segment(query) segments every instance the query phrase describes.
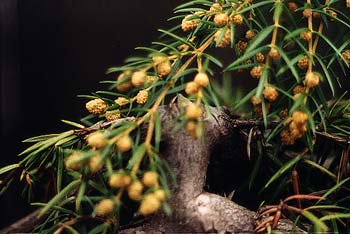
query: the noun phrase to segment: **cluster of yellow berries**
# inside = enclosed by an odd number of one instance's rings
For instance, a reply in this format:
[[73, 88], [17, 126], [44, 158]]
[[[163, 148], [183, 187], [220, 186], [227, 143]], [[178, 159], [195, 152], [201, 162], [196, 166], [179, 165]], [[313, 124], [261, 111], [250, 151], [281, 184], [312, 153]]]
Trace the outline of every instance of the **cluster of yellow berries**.
[[88, 102], [87, 102], [85, 106], [88, 111], [92, 114], [97, 115], [103, 114], [106, 110], [108, 107], [107, 103], [101, 99], [94, 99]]
[[254, 78], [255, 78], [259, 79], [262, 75], [264, 70], [264, 67], [261, 65], [256, 65], [258, 66], [254, 66], [250, 71], [250, 75]]
[[[226, 31], [224, 32], [224, 31], [225, 29], [218, 29], [214, 35], [214, 39], [217, 45], [217, 47], [222, 48], [223, 48], [229, 45], [231, 41], [231, 33], [230, 29], [226, 29]], [[224, 33], [224, 35], [222, 37], [220, 36]]]
[[208, 75], [204, 72], [200, 72], [196, 74], [193, 80], [187, 83], [185, 89], [186, 94], [190, 95], [197, 94], [200, 89], [204, 87], [208, 86], [209, 82], [209, 80]]
[[292, 116], [286, 119], [284, 123], [286, 124], [284, 125], [288, 125], [288, 128], [283, 130], [281, 133], [281, 138], [282, 144], [287, 145], [293, 145], [297, 139], [301, 138], [306, 132], [307, 130], [307, 125], [308, 115], [305, 113], [301, 111], [295, 111], [292, 115]]
[[159, 76], [162, 77], [166, 77], [170, 72], [172, 68], [171, 64], [168, 58], [169, 57], [163, 56], [153, 56], [152, 58], [154, 66], [156, 67], [156, 70]]
[[346, 50], [342, 52], [342, 55], [346, 62], [349, 63], [350, 63], [350, 50]]
[[[82, 168], [85, 162], [83, 162], [83, 156], [80, 152], [76, 152], [71, 154], [70, 154], [65, 161], [65, 165], [68, 170], [75, 170], [73, 171], [79, 170]], [[102, 168], [102, 164], [100, 155], [97, 153], [96, 155], [89, 158], [87, 162], [87, 167], [88, 167], [90, 172], [92, 173], [96, 173], [98, 171]]]
[[308, 56], [304, 55], [298, 60], [298, 65], [297, 63], [298, 67], [302, 70], [306, 70], [308, 68], [309, 64], [309, 60]]
[[200, 20], [199, 20], [198, 16], [194, 15], [189, 15], [185, 17], [182, 21], [181, 27], [183, 31], [188, 32], [186, 31], [191, 31], [195, 29], [196, 29], [199, 24]]
[[[101, 169], [103, 165], [101, 158], [98, 152], [96, 150], [96, 155], [89, 158], [87, 163], [83, 156], [81, 152], [75, 152], [71, 154], [67, 157], [65, 161], [65, 165], [68, 170], [80, 170], [86, 163], [90, 172], [95, 173]], [[104, 135], [101, 131], [97, 131], [88, 135], [86, 138], [87, 145], [89, 145], [92, 149], [97, 150], [104, 148], [108, 143], [108, 142]], [[129, 151], [132, 147], [132, 140], [129, 135], [123, 135], [118, 138], [115, 143], [118, 150], [122, 153]]]
[[305, 76], [304, 83], [306, 87], [310, 88], [315, 87], [319, 85], [320, 79], [318, 73], [314, 72], [307, 72]]
[[[110, 187], [117, 189], [126, 188], [126, 190], [130, 199], [136, 201], [140, 201], [139, 213], [143, 215], [149, 215], [154, 213], [159, 210], [162, 204], [166, 200], [167, 196], [166, 193], [163, 189], [159, 189], [158, 173], [152, 171], [148, 171], [144, 173], [141, 182], [136, 178], [133, 182], [131, 177], [123, 171], [121, 171], [111, 175], [109, 178], [109, 183]], [[148, 193], [143, 196], [144, 187], [154, 188], [154, 192]]]

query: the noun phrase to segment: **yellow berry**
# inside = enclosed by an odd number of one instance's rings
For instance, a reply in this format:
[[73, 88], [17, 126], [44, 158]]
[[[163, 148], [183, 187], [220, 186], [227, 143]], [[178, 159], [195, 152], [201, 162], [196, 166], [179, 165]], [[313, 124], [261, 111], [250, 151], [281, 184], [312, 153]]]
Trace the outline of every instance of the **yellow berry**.
[[312, 33], [309, 31], [305, 31], [300, 34], [300, 38], [304, 41], [311, 41], [312, 37]]
[[245, 36], [247, 40], [249, 40], [253, 39], [256, 35], [256, 34], [253, 30], [250, 30], [246, 31], [246, 32]]
[[295, 13], [298, 7], [298, 5], [294, 2], [288, 2], [287, 5], [288, 9], [293, 13]]
[[120, 173], [114, 173], [116, 174], [112, 174], [109, 178], [109, 183], [110, 187], [115, 188], [121, 188], [129, 186], [131, 182], [131, 179], [129, 175], [127, 175]]
[[263, 72], [263, 66], [259, 65], [257, 66], [255, 66], [251, 69], [250, 74], [253, 78], [258, 78], [256, 79], [260, 78]]
[[164, 61], [166, 62], [159, 63], [157, 66], [157, 73], [160, 75], [158, 76], [164, 77], [168, 75], [170, 73], [171, 69], [171, 63], [168, 61]]
[[281, 56], [279, 52], [276, 48], [271, 48], [269, 52], [269, 56], [274, 60], [278, 60]]
[[214, 3], [210, 8], [209, 12], [213, 13], [220, 12], [222, 10], [222, 6], [218, 3]]
[[158, 174], [156, 172], [150, 171], [146, 171], [148, 172], [145, 172], [142, 179], [142, 183], [146, 186], [149, 187], [153, 187], [158, 185]]
[[247, 47], [248, 43], [244, 41], [241, 41], [241, 40], [237, 42], [236, 47], [239, 52], [243, 52]]
[[132, 183], [131, 184], [127, 189], [129, 198], [136, 201], [140, 199], [143, 189], [143, 186], [141, 182], [137, 181], [136, 181]]
[[292, 120], [296, 125], [301, 126], [305, 124], [308, 118], [308, 115], [305, 113], [301, 111], [296, 111], [294, 112], [293, 112], [292, 116]]
[[111, 121], [115, 120], [120, 119], [121, 115], [119, 110], [114, 110], [110, 111], [106, 111], [105, 116], [105, 117], [107, 121]]
[[77, 152], [75, 152], [68, 156], [66, 160], [65, 161], [65, 165], [68, 170], [78, 170], [82, 167], [82, 163], [81, 161], [77, 162], [76, 161], [80, 159], [82, 156], [82, 154]]
[[217, 45], [217, 47], [223, 48], [229, 45], [231, 41], [231, 32], [228, 28], [225, 32], [224, 35], [221, 39], [219, 42], [219, 40], [223, 29], [219, 29], [214, 35], [214, 38]]
[[136, 101], [138, 104], [142, 104], [141, 105], [146, 103], [148, 99], [148, 91], [144, 90], [140, 90], [136, 96]]
[[252, 96], [250, 100], [251, 102], [254, 106], [259, 105], [263, 102], [262, 101], [259, 97], [258, 99], [255, 95], [253, 96]]
[[142, 200], [140, 205], [139, 210], [138, 212], [142, 215], [146, 216], [154, 213], [159, 210], [161, 206], [161, 202], [153, 195], [155, 194], [147, 194]]
[[114, 211], [114, 202], [110, 199], [103, 199], [97, 204], [96, 204], [95, 208], [95, 212], [97, 216], [106, 216], [110, 214]]
[[202, 114], [202, 110], [201, 109], [198, 105], [192, 103], [190, 104], [186, 107], [185, 115], [186, 113], [186, 118], [190, 120], [194, 120], [200, 118]]
[[209, 79], [207, 74], [203, 72], [198, 72], [200, 73], [197, 73], [194, 79], [194, 82], [200, 86], [202, 87], [206, 87], [209, 83]]
[[263, 94], [264, 98], [270, 102], [272, 102], [276, 100], [278, 98], [279, 94], [275, 88], [270, 86], [268, 86], [264, 88]]
[[192, 137], [195, 139], [197, 138], [197, 129], [196, 131], [197, 127], [196, 122], [192, 121], [189, 121], [186, 125], [186, 130], [190, 135]]
[[157, 190], [153, 193], [156, 198], [161, 202], [165, 201], [167, 197], [166, 192], [164, 191], [165, 190], [159, 189]]
[[108, 105], [101, 99], [95, 99], [86, 103], [86, 108], [91, 114], [98, 115], [103, 114], [108, 107]]
[[127, 98], [121, 97], [119, 97], [113, 101], [121, 107], [129, 103], [129, 100]]
[[182, 21], [181, 27], [184, 32], [185, 30], [185, 32], [193, 30], [197, 27], [199, 23], [199, 19], [196, 19], [194, 15], [189, 15], [185, 17]]
[[88, 145], [93, 148], [99, 149], [104, 147], [106, 144], [107, 143], [105, 138], [102, 132], [98, 131], [97, 131], [88, 135], [86, 140]]
[[256, 59], [258, 63], [263, 63], [265, 59], [265, 56], [261, 53], [259, 51], [256, 55]]
[[146, 73], [143, 71], [137, 71], [133, 73], [131, 77], [131, 82], [134, 87], [139, 87], [143, 85], [144, 85], [144, 84], [146, 80]]
[[186, 94], [191, 95], [196, 94], [198, 92], [199, 88], [198, 84], [196, 82], [192, 81], [190, 83], [189, 81], [186, 85], [185, 90]]
[[214, 16], [214, 20], [213, 20], [216, 26], [221, 27], [222, 27], [228, 24], [229, 20], [229, 18], [227, 14], [225, 13], [219, 13]]
[[153, 56], [152, 59], [154, 65], [157, 65], [163, 62], [165, 62], [169, 59], [165, 56], [161, 55], [155, 55], [157, 56]]
[[308, 68], [309, 64], [309, 58], [305, 55], [303, 55], [298, 61], [298, 66], [300, 69], [305, 70]]
[[312, 9], [308, 8], [307, 8], [303, 10], [303, 16], [307, 18], [311, 17], [312, 15]]
[[346, 50], [342, 52], [342, 55], [345, 60], [349, 63], [350, 61], [350, 50]]
[[280, 135], [281, 136], [281, 140], [283, 145], [293, 145], [295, 143], [295, 139], [292, 137], [291, 136], [288, 130], [286, 130], [286, 129], [282, 131]]
[[120, 92], [128, 92], [132, 87], [132, 85], [129, 78], [131, 74], [131, 71], [125, 71], [117, 77], [117, 84], [116, 89]]
[[242, 15], [234, 15], [232, 18], [232, 22], [237, 25], [241, 25], [243, 23], [243, 19]]
[[125, 136], [120, 137], [116, 142], [117, 149], [122, 153], [126, 152], [130, 150], [132, 146], [132, 140], [129, 135], [125, 135]]
[[297, 85], [293, 90], [293, 94], [299, 94], [304, 92], [305, 91], [305, 87], [301, 86], [302, 85]]
[[90, 172], [95, 173], [101, 169], [102, 168], [102, 164], [100, 155], [96, 155], [92, 157], [91, 157], [88, 162], [88, 165]]
[[319, 84], [320, 79], [318, 74], [314, 72], [308, 72], [305, 77], [305, 78], [304, 82], [306, 87], [310, 88], [318, 86]]

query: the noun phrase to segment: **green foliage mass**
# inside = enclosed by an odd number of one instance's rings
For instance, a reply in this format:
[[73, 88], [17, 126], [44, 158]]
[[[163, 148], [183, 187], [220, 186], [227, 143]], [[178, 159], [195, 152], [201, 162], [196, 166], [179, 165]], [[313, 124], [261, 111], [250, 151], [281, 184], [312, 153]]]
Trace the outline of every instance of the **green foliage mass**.
[[[137, 47], [138, 56], [129, 57], [122, 66], [109, 68], [106, 74], [113, 74], [115, 79], [100, 82], [109, 86], [104, 90], [80, 96], [91, 100], [85, 105], [90, 114], [77, 123], [70, 121], [62, 121], [75, 129], [63, 133], [38, 136], [23, 141], [33, 144], [20, 154], [21, 162], [0, 169], [0, 173], [4, 178], [1, 184], [2, 193], [8, 188], [11, 181], [24, 180], [25, 192], [31, 201], [35, 200], [35, 188], [50, 175], [51, 193], [52, 197], [48, 203], [32, 203], [43, 208], [40, 215], [47, 214], [46, 219], [33, 230], [44, 234], [65, 229], [73, 233], [116, 233], [122, 221], [127, 219], [133, 211], [143, 215], [152, 214], [161, 208], [170, 215], [171, 211], [165, 200], [170, 196], [169, 183], [175, 181], [167, 164], [161, 159], [160, 148], [162, 123], [156, 110], [179, 94], [185, 95], [193, 103], [184, 107], [178, 118], [178, 125], [185, 128], [193, 138], [205, 137], [203, 112], [209, 112], [209, 106], [228, 106], [231, 112], [239, 113], [242, 120], [250, 118], [264, 125], [263, 138], [251, 139], [256, 128], [251, 128], [249, 136], [250, 147], [257, 149], [258, 153], [250, 158], [254, 166], [246, 183], [250, 189], [258, 191], [261, 204], [278, 204], [281, 199], [293, 195], [296, 191], [291, 188], [291, 171], [299, 173], [299, 190], [306, 194], [319, 195], [322, 199], [297, 213], [290, 212], [289, 217], [299, 224], [309, 222], [318, 231], [330, 230], [337, 232], [349, 228], [350, 184], [348, 175], [349, 171], [350, 100], [342, 85], [349, 74], [350, 52], [350, 22], [348, 1], [315, 0], [299, 1], [267, 0], [260, 1], [246, 0], [219, 0], [215, 3], [205, 0], [192, 0], [175, 8], [175, 16], [170, 19], [176, 26], [167, 30], [160, 30], [160, 39], [148, 47]], [[15, 171], [21, 171], [20, 178], [15, 177]]]

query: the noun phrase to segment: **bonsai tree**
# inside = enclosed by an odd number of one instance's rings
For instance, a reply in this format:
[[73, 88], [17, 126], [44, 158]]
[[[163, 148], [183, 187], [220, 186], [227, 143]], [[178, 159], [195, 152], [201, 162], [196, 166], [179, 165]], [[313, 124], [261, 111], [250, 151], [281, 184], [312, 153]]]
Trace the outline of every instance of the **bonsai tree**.
[[42, 135], [25, 140], [30, 146], [20, 154], [21, 162], [0, 168], [2, 192], [14, 181], [22, 180], [29, 197], [33, 195], [38, 184], [48, 183], [51, 197], [48, 201], [31, 203], [41, 208], [3, 231], [26, 230], [42, 233], [135, 233], [142, 230], [146, 233], [173, 232], [216, 232], [220, 233], [290, 231], [301, 232], [342, 232], [350, 228], [350, 194], [349, 169], [350, 101], [342, 85], [349, 74], [350, 52], [350, 34], [349, 1], [312, 0], [300, 1], [266, 0], [261, 1], [245, 0], [193, 0], [177, 7], [173, 18], [174, 28], [160, 31], [160, 40], [147, 47], [137, 47], [138, 55], [127, 59], [123, 65], [110, 68], [106, 74], [112, 74], [116, 79], [103, 81], [107, 89], [80, 96], [86, 99], [87, 116], [78, 123], [64, 120], [72, 129], [62, 133]]

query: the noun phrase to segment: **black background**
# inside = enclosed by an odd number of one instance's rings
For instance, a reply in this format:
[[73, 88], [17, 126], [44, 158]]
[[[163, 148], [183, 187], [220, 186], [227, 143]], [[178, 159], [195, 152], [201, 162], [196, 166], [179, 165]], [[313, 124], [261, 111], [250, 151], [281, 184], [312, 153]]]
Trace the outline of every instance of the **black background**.
[[[130, 1], [102, 0], [0, 0], [1, 66], [1, 152], [0, 167], [19, 160], [17, 154], [28, 146], [20, 141], [39, 134], [61, 132], [69, 128], [59, 121], [65, 119], [77, 121], [87, 113], [84, 107], [85, 100], [77, 97], [78, 94], [86, 94], [105, 87], [99, 81], [107, 78], [104, 74], [107, 68], [114, 65], [120, 65], [126, 57], [135, 53], [133, 48], [142, 45], [149, 45], [152, 40], [156, 40], [159, 34], [155, 29], [170, 26], [166, 19], [172, 16], [173, 7], [186, 0], [136, 0]], [[21, 188], [12, 185], [9, 191], [4, 195], [0, 197], [0, 205], [3, 218], [0, 223], [2, 227], [24, 215], [29, 209], [25, 199], [20, 196]]]

